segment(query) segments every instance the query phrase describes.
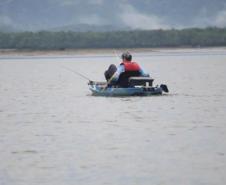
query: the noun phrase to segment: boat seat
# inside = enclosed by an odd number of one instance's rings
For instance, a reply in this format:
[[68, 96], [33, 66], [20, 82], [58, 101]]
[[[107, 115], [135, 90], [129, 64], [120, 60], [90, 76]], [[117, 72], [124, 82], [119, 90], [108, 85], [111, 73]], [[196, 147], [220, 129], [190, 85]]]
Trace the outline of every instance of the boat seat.
[[153, 84], [154, 79], [153, 79], [149, 77], [130, 77], [129, 80], [129, 86], [133, 86], [131, 87], [138, 86], [152, 86]]
[[116, 85], [120, 87], [124, 87], [125, 88], [130, 86], [129, 83], [129, 78], [134, 77], [138, 77], [140, 76], [140, 72], [138, 71], [127, 71], [122, 73], [121, 73], [117, 82]]

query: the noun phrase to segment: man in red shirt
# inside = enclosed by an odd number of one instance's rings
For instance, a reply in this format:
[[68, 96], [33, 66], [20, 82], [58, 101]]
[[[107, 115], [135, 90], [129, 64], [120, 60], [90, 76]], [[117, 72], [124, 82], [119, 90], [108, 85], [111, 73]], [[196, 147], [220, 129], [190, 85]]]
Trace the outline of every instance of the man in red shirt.
[[113, 64], [110, 65], [108, 69], [108, 70], [105, 71], [105, 77], [109, 85], [117, 85], [123, 87], [127, 87], [128, 85], [128, 81], [129, 77], [139, 76], [148, 77], [149, 77], [149, 74], [144, 72], [144, 71], [140, 66], [140, 65], [133, 61], [132, 60], [132, 55], [128, 52], [124, 53], [121, 55], [122, 60], [121, 64], [117, 67]]

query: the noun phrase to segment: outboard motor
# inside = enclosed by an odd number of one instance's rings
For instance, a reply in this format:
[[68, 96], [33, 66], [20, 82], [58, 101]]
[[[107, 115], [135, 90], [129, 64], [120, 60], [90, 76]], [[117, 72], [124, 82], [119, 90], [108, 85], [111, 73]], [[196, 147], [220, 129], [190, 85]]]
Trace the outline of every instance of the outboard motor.
[[163, 84], [162, 85], [161, 83], [160, 88], [162, 88], [163, 91], [167, 93], [169, 92], [167, 85]]

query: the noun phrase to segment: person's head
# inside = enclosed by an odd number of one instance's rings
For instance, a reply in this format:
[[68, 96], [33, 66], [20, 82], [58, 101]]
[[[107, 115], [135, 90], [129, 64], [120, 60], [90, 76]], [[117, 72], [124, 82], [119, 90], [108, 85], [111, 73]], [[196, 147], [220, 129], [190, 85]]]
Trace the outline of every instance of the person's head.
[[127, 62], [131, 62], [132, 58], [132, 55], [128, 52], [126, 52], [121, 55], [122, 60]]

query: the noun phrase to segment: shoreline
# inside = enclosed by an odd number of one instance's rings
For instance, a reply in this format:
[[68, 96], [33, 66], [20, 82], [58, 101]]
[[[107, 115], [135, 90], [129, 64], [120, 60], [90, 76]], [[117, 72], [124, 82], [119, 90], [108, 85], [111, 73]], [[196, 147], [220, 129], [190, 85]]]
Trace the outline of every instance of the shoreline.
[[124, 48], [116, 49], [112, 48], [102, 49], [104, 48], [98, 49], [100, 48], [94, 49], [75, 49], [55, 50], [43, 50], [17, 49], [0, 49], [0, 56], [41, 56], [39, 55], [46, 56], [65, 55], [80, 55], [99, 54], [120, 54], [123, 52], [128, 51], [132, 53], [139, 53], [154, 52], [152, 53], [161, 52], [169, 52], [188, 51], [186, 52], [195, 51], [200, 51], [217, 50], [221, 50], [226, 51], [226, 47], [206, 47], [198, 48], [184, 47], [172, 48], [168, 47], [170, 48]]

